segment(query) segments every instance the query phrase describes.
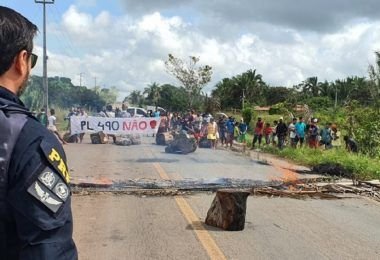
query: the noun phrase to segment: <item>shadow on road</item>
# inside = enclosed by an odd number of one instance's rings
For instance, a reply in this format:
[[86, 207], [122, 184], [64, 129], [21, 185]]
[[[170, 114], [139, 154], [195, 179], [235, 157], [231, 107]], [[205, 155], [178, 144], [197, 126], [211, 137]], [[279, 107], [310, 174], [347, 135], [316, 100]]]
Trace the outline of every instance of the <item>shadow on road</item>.
[[188, 224], [186, 228], [188, 230], [203, 230], [212, 231], [223, 232], [227, 232], [224, 230], [216, 227], [210, 226], [201, 221], [193, 221], [192, 224]]

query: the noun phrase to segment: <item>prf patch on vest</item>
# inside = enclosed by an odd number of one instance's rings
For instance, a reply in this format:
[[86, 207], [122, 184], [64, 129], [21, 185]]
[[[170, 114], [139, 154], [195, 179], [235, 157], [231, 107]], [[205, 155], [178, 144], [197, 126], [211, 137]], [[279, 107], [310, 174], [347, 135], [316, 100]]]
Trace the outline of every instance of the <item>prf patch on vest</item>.
[[67, 183], [71, 182], [70, 181], [70, 176], [67, 165], [63, 159], [62, 155], [58, 152], [58, 149], [51, 144], [43, 140], [40, 145], [43, 152], [45, 156], [49, 162], [62, 176], [66, 182]]
[[67, 199], [70, 193], [69, 188], [66, 183], [62, 180], [62, 177], [58, 174], [53, 169], [49, 167], [45, 167], [42, 171], [38, 173], [38, 179], [32, 183], [26, 191], [41, 202], [50, 210], [54, 213], [58, 211]]

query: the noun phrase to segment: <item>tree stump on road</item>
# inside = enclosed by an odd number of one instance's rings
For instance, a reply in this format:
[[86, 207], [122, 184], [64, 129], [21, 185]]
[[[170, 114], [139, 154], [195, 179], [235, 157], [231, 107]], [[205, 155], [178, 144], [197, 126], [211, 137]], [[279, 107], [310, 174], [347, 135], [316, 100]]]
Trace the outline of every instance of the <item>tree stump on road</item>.
[[98, 132], [96, 133], [90, 134], [91, 142], [93, 144], [104, 144], [108, 142], [108, 140], [107, 135], [106, 135], [101, 131], [102, 132]]
[[169, 132], [161, 132], [156, 135], [156, 144], [159, 145], [167, 145], [171, 142], [173, 141], [173, 135]]
[[207, 214], [205, 223], [208, 225], [218, 227], [230, 231], [238, 231], [243, 230], [245, 225], [246, 205], [247, 198], [250, 193], [241, 191], [231, 190], [218, 190], [215, 197]]

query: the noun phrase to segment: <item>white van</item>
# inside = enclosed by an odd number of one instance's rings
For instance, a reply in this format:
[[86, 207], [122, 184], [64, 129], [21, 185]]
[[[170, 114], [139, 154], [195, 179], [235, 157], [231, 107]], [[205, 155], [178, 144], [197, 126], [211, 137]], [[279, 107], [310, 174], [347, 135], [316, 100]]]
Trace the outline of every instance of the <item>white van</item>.
[[148, 115], [147, 116], [147, 111], [145, 109], [137, 107], [128, 107], [127, 110], [128, 113], [130, 113], [132, 117], [147, 117]]
[[166, 113], [166, 110], [164, 108], [157, 106], [158, 107], [154, 106], [147, 106], [147, 110], [146, 108], [147, 111], [152, 111], [154, 113], [156, 111], [156, 107], [158, 112], [159, 110], [160, 114], [162, 114]]

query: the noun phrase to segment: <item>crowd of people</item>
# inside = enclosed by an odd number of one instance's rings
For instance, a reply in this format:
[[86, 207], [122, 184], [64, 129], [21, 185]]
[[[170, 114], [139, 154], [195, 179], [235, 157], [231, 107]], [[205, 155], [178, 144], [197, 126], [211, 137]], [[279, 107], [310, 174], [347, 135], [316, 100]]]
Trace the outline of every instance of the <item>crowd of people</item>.
[[[259, 148], [263, 145], [271, 145], [282, 149], [286, 146], [294, 148], [306, 146], [315, 149], [328, 149], [341, 147], [343, 143], [347, 150], [353, 152], [358, 152], [358, 144], [353, 138], [346, 136], [342, 136], [337, 124], [327, 123], [323, 126], [320, 126], [317, 118], [313, 118], [309, 119], [305, 122], [303, 117], [294, 118], [289, 122], [285, 122], [283, 117], [279, 117], [279, 119], [272, 122], [266, 122], [259, 116], [252, 132], [253, 136], [250, 148], [255, 149]], [[193, 134], [199, 144], [205, 139], [210, 145], [215, 150], [218, 145], [222, 147], [231, 147], [234, 141], [246, 144], [248, 140], [248, 125], [243, 119], [237, 120], [233, 117], [224, 115], [220, 115], [217, 119], [208, 114], [203, 114], [195, 113], [194, 110], [190, 110], [183, 114], [177, 113], [163, 115], [165, 119], [161, 121], [160, 131], [167, 131], [171, 129], [179, 129], [187, 132]]]
[[[272, 145], [282, 149], [286, 146], [294, 148], [308, 146], [315, 149], [319, 148], [330, 149], [334, 147], [341, 147], [343, 141], [346, 149], [352, 152], [358, 152], [358, 144], [354, 139], [347, 136], [341, 137], [341, 133], [336, 124], [328, 123], [322, 127], [318, 125], [318, 118], [311, 118], [305, 123], [303, 117], [293, 118], [290, 122], [286, 123], [282, 117], [272, 122], [266, 122], [259, 116], [252, 131], [253, 135], [250, 149], [254, 149], [261, 148], [262, 145]], [[185, 113], [181, 113], [177, 112], [171, 113], [152, 111], [146, 116], [151, 117], [157, 117], [161, 118], [158, 133], [173, 130], [178, 130], [185, 131], [193, 135], [197, 141], [198, 145], [216, 149], [218, 145], [222, 147], [231, 147], [234, 141], [246, 144], [248, 136], [248, 124], [241, 118], [238, 122], [234, 117], [221, 114], [218, 118], [214, 118], [211, 114], [203, 113], [204, 114], [197, 113], [193, 110], [189, 110]], [[56, 126], [57, 124], [54, 108], [50, 110], [50, 114], [48, 117], [43, 107], [40, 112], [36, 115], [37, 119], [59, 138], [64, 145], [66, 142], [59, 133]], [[118, 118], [128, 118], [136, 116], [128, 112], [128, 106], [123, 104], [121, 108], [112, 109], [112, 106], [108, 106], [96, 112], [95, 116]], [[87, 114], [83, 108], [79, 107], [72, 109], [64, 119], [70, 121], [70, 116], [86, 116]], [[82, 143], [84, 133], [71, 136], [74, 143]], [[68, 128], [70, 128], [70, 122]]]
[[272, 125], [269, 123], [264, 124], [261, 118], [259, 117], [255, 125], [253, 142], [252, 143], [252, 149], [256, 148], [257, 143], [259, 148], [262, 144], [262, 139], [264, 139], [266, 145], [273, 145], [281, 149], [285, 146], [289, 146], [293, 148], [302, 147], [305, 145], [315, 149], [319, 147], [323, 147], [326, 149], [330, 149], [333, 147], [341, 147], [341, 134], [336, 124], [328, 123], [323, 127], [318, 126], [318, 118], [311, 118], [305, 124], [303, 117], [293, 118], [291, 122], [285, 123], [283, 117], [280, 117], [279, 120], [275, 120]]
[[239, 124], [232, 116], [227, 119], [226, 115], [221, 116], [216, 120], [212, 115], [205, 113], [201, 114], [197, 113], [193, 110], [189, 110], [185, 113], [167, 113], [161, 117], [161, 123], [158, 132], [164, 132], [170, 130], [178, 130], [186, 132], [193, 135], [200, 147], [209, 147], [215, 150], [219, 144], [224, 147], [231, 147], [234, 140], [240, 140], [245, 143], [248, 126], [242, 120]]
[[287, 146], [294, 148], [306, 146], [315, 149], [319, 148], [330, 149], [334, 147], [337, 148], [342, 146], [343, 140], [347, 150], [353, 152], [358, 152], [358, 144], [352, 137], [344, 136], [342, 140], [340, 129], [339, 131], [337, 124], [327, 123], [323, 126], [318, 126], [318, 118], [310, 118], [306, 123], [303, 118], [304, 117], [294, 118], [288, 123], [284, 122], [284, 118], [280, 117], [278, 120], [274, 120], [272, 124], [268, 122], [265, 124], [260, 116], [255, 124], [251, 149], [260, 148], [263, 142], [266, 145], [270, 145], [277, 146], [280, 150]]
[[[42, 125], [43, 125], [50, 131], [58, 137], [58, 138], [62, 143], [63, 144], [67, 144], [67, 142], [59, 132], [57, 126], [60, 123], [57, 123], [57, 119], [55, 109], [51, 108], [49, 112], [49, 116], [46, 112], [45, 108], [41, 108], [39, 112], [34, 112], [34, 115]], [[73, 116], [87, 116], [87, 114], [83, 108], [81, 107], [73, 107], [68, 114], [64, 119], [64, 120], [68, 120], [69, 124], [68, 125], [68, 129], [70, 129], [70, 117]], [[76, 134], [69, 137], [74, 139], [73, 142], [78, 143], [82, 143], [84, 135], [84, 133], [80, 134]]]

